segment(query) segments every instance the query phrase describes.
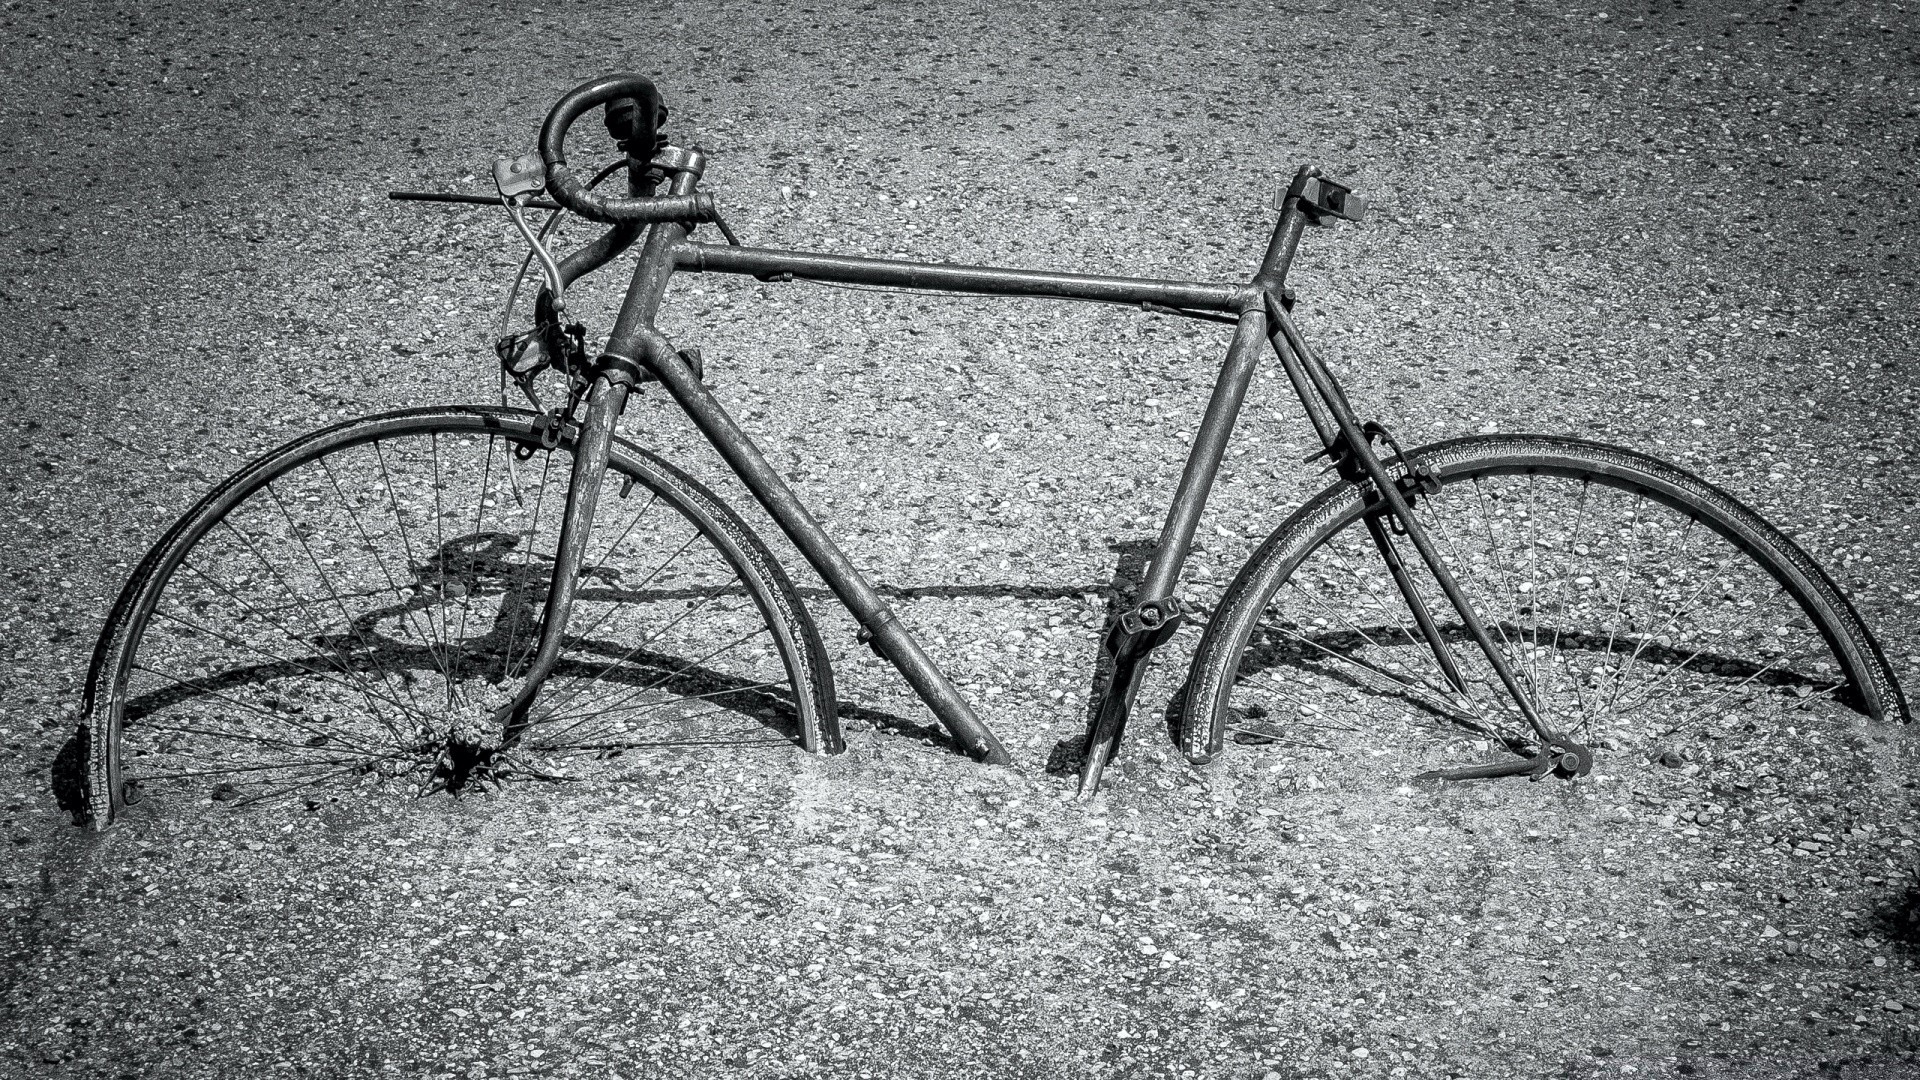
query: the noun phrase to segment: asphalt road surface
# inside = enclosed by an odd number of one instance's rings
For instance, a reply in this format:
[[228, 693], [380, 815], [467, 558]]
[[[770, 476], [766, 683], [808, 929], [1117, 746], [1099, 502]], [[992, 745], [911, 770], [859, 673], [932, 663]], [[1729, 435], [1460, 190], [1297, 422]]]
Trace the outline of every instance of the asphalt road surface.
[[[1246, 747], [1198, 771], [1140, 721], [1101, 801], [1082, 809], [1044, 764], [1083, 725], [1102, 619], [1154, 535], [1227, 336], [1214, 327], [1047, 302], [926, 299], [709, 278], [675, 285], [663, 326], [705, 353], [710, 379], [863, 569], [919, 597], [899, 605], [1014, 748], [1014, 769], [981, 767], [916, 734], [930, 720], [821, 594], [809, 594], [836, 665], [851, 751], [679, 756], [618, 785], [513, 784], [384, 816], [181, 809], [91, 835], [58, 812], [48, 783], [106, 607], [148, 545], [188, 504], [255, 453], [335, 419], [413, 404], [498, 400], [492, 326], [521, 247], [500, 212], [388, 203], [389, 188], [482, 192], [493, 156], [524, 151], [557, 94], [608, 69], [652, 75], [674, 110], [668, 132], [711, 153], [708, 185], [749, 243], [1200, 280], [1244, 281], [1264, 246], [1274, 194], [1300, 164], [1319, 163], [1373, 200], [1366, 222], [1309, 234], [1294, 276], [1299, 318], [1362, 406], [1412, 443], [1483, 431], [1547, 431], [1623, 443], [1687, 464], [1793, 533], [1846, 588], [1909, 686], [1920, 683], [1916, 150], [1920, 145], [1920, 22], [1901, 4], [1347, 5], [1304, 3], [123, 4], [10, 0], [0, 7], [0, 337], [6, 551], [0, 555], [0, 1076], [778, 1077], [1913, 1076], [1918, 1048], [1912, 743], [1890, 740], [1871, 790], [1839, 791], [1782, 763], [1774, 795], [1722, 806], [1683, 796], [1638, 764], [1593, 781], [1422, 788], [1364, 756]], [[1281, 378], [1259, 376], [1187, 581], [1216, 587], [1321, 480], [1298, 461], [1315, 446]], [[624, 431], [733, 494], [723, 468], [652, 393], [631, 408]], [[620, 283], [613, 272], [575, 303], [601, 333]], [[1141, 708], [1159, 710], [1193, 643], [1181, 636]]]

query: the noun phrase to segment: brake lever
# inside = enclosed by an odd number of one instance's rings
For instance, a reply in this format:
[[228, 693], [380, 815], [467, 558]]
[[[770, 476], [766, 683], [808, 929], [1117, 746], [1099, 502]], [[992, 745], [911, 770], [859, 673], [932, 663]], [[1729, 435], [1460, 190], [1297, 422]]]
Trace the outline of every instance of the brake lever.
[[492, 168], [494, 180], [501, 197], [510, 200], [520, 196], [533, 196], [542, 193], [546, 187], [546, 173], [544, 165], [536, 155], [526, 154], [513, 159], [499, 158], [494, 161]]
[[565, 311], [565, 284], [556, 261], [549, 250], [525, 220], [522, 208], [533, 197], [546, 189], [546, 171], [538, 156], [527, 154], [514, 159], [498, 158], [493, 164], [493, 177], [503, 205], [539, 263], [557, 315], [564, 323]]

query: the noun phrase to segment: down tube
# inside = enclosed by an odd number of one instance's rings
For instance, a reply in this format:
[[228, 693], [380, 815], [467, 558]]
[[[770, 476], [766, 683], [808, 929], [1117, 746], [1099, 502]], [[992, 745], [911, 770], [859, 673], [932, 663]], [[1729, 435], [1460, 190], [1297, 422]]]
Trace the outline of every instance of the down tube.
[[649, 368], [866, 631], [876, 652], [891, 663], [970, 755], [991, 764], [1010, 764], [1011, 757], [997, 736], [926, 653], [877, 592], [816, 521], [751, 440], [686, 364], [664, 344], [649, 351]]

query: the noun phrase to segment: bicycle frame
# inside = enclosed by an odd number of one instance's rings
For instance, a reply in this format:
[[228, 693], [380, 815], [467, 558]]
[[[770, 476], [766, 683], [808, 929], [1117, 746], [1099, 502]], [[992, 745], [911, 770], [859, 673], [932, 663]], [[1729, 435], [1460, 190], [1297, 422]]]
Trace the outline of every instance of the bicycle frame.
[[[1442, 668], [1458, 686], [1459, 676], [1447, 644], [1417, 593], [1393, 538], [1408, 538], [1548, 752], [1570, 744], [1548, 728], [1411, 512], [1419, 478], [1394, 476], [1370, 444], [1379, 427], [1361, 422], [1331, 372], [1305, 344], [1289, 317], [1285, 280], [1305, 227], [1335, 217], [1357, 218], [1364, 204], [1309, 166], [1300, 170], [1280, 201], [1280, 215], [1259, 270], [1247, 284], [1224, 284], [957, 265], [710, 244], [688, 240], [690, 224], [673, 220], [640, 227], [621, 224], [562, 263], [562, 278], [569, 282], [600, 267], [644, 234], [646, 238], [617, 320], [593, 369], [537, 659], [519, 696], [496, 714], [510, 733], [525, 717], [560, 648], [610, 440], [630, 389], [642, 380], [658, 380], [859, 623], [861, 639], [896, 668], [964, 749], [988, 763], [1008, 763], [1005, 747], [816, 520], [654, 321], [671, 280], [678, 273], [736, 273], [767, 281], [800, 280], [981, 295], [1034, 297], [1134, 305], [1148, 311], [1232, 323], [1235, 329], [1138, 592], [1106, 640], [1114, 667], [1085, 740], [1079, 795], [1090, 798], [1115, 752], [1152, 652], [1178, 628], [1187, 613], [1174, 593], [1198, 523], [1265, 345], [1275, 352], [1336, 470], [1346, 479], [1369, 481], [1377, 510], [1368, 517], [1374, 541]], [[669, 148], [650, 163], [672, 177], [671, 195], [692, 197], [705, 164], [698, 152]]]

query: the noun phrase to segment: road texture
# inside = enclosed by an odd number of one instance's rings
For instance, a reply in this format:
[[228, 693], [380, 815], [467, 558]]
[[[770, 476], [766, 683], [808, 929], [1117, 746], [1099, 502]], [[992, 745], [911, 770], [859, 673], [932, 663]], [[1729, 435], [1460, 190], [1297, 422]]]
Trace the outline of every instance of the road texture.
[[[1303, 332], [1323, 344], [1358, 402], [1414, 441], [1479, 431], [1541, 430], [1618, 441], [1683, 461], [1748, 500], [1825, 560], [1881, 635], [1908, 685], [1920, 683], [1915, 406], [1920, 20], [1897, 4], [886, 3], [219, 4], [9, 0], [0, 7], [0, 147], [10, 211], [0, 218], [5, 658], [0, 663], [0, 1076], [790, 1077], [1913, 1076], [1917, 1065], [1912, 783], [1874, 804], [1677, 805], [1632, 768], [1593, 783], [1424, 788], [1358, 761], [1241, 747], [1205, 772], [1186, 767], [1143, 720], [1101, 801], [1081, 809], [1043, 764], [1082, 724], [1101, 618], [1157, 524], [1226, 335], [1139, 314], [1025, 301], [932, 300], [715, 279], [676, 284], [666, 328], [705, 350], [710, 377], [867, 571], [928, 597], [900, 605], [1015, 748], [1014, 769], [985, 768], [859, 715], [929, 719], [854, 641], [846, 617], [816, 604], [853, 717], [847, 755], [687, 756], [620, 787], [514, 785], [373, 822], [346, 815], [180, 815], [92, 836], [65, 823], [46, 785], [105, 606], [148, 543], [204, 489], [257, 451], [344, 415], [495, 394], [490, 331], [517, 249], [499, 213], [387, 203], [389, 187], [480, 191], [492, 156], [522, 151], [557, 93], [606, 69], [653, 74], [675, 111], [669, 130], [712, 153], [711, 188], [750, 243], [1204, 279], [1244, 279], [1265, 241], [1273, 193], [1301, 162], [1321, 163], [1374, 200], [1367, 222], [1309, 235], [1295, 277]], [[1219, 583], [1318, 481], [1298, 461], [1312, 445], [1281, 379], [1260, 376], [1188, 580]], [[625, 429], [725, 488], [723, 468], [648, 394]], [[1911, 746], [1881, 766], [1911, 777]], [[1177, 673], [1193, 635], [1162, 656]]]

